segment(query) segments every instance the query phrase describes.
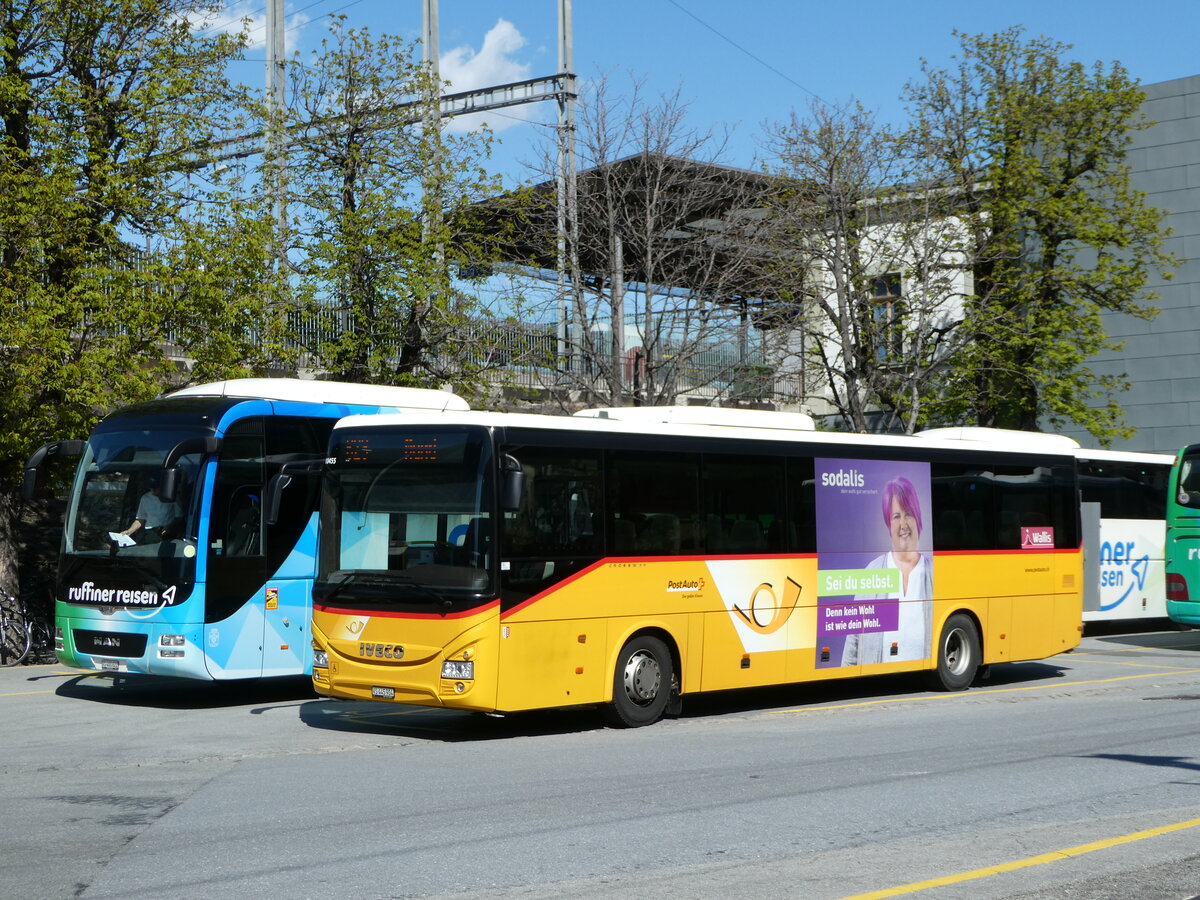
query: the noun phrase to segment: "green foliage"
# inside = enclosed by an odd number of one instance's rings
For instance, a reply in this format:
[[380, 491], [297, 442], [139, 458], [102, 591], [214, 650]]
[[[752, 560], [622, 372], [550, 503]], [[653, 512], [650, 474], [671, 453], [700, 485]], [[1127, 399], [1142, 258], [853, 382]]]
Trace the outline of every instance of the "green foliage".
[[0, 237], [0, 429], [6, 438], [0, 476], [11, 477], [34, 446], [53, 438], [83, 436], [99, 416], [115, 406], [152, 397], [180, 376], [163, 349], [171, 345], [188, 351], [206, 377], [233, 375], [261, 362], [251, 351], [262, 339], [261, 298], [255, 289], [264, 256], [252, 212], [242, 216], [236, 241], [227, 221], [239, 215], [211, 181], [201, 178], [206, 147], [236, 124], [243, 97], [225, 78], [226, 64], [240, 52], [240, 41], [223, 35], [207, 37], [193, 30], [188, 20], [206, 5], [186, 0], [11, 0], [0, 17]]
[[1043, 38], [1026, 40], [1018, 27], [990, 36], [961, 35], [962, 51], [955, 70], [924, 69], [924, 80], [907, 88], [916, 123], [910, 138], [917, 149], [942, 165], [942, 178], [952, 186], [969, 233], [975, 281], [962, 330], [971, 337], [955, 357], [947, 377], [926, 393], [924, 412], [933, 421], [974, 421], [979, 424], [1026, 429], [1075, 421], [1104, 442], [1130, 434], [1115, 398], [1125, 385], [1123, 377], [1095, 376], [1086, 363], [1100, 351], [1119, 348], [1103, 331], [1101, 313], [1107, 310], [1149, 319], [1156, 311], [1146, 304], [1145, 286], [1153, 273], [1169, 269], [1174, 259], [1163, 251], [1162, 214], [1131, 188], [1125, 155], [1133, 130], [1147, 127], [1138, 110], [1144, 96], [1120, 64], [1087, 66], [1067, 60], [1068, 46]]
[[451, 136], [438, 126], [438, 87], [408, 45], [386, 35], [374, 38], [365, 30], [347, 30], [335, 19], [330, 36], [303, 66], [293, 67], [289, 133], [303, 135], [289, 153], [286, 172], [268, 176], [287, 181], [289, 229], [288, 257], [293, 274], [292, 287], [310, 328], [299, 337], [313, 364], [341, 380], [433, 386], [449, 383], [468, 393], [479, 386], [483, 367], [475, 344], [487, 339], [474, 327], [483, 313], [475, 299], [459, 289], [454, 273], [464, 264], [481, 264], [480, 251], [456, 229], [473, 203], [498, 187], [478, 165], [489, 144], [486, 135]]

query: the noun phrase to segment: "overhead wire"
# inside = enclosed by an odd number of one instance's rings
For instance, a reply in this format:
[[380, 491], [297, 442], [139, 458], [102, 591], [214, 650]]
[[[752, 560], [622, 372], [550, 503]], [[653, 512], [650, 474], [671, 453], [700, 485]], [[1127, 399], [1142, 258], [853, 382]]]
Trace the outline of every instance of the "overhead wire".
[[825, 102], [818, 94], [796, 81], [785, 73], [749, 50], [707, 22], [685, 7], [677, 0], [667, 0], [676, 8], [756, 62], [793, 85], [821, 102]]

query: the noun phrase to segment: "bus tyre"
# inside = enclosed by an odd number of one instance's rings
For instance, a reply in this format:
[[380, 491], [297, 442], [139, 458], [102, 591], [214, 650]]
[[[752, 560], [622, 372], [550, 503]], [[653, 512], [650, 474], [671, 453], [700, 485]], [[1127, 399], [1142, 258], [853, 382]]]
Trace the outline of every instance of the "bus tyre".
[[937, 670], [930, 673], [931, 687], [936, 690], [957, 691], [966, 689], [974, 680], [981, 661], [981, 647], [978, 631], [973, 620], [965, 614], [957, 613], [946, 619], [937, 648]]
[[606, 711], [606, 720], [615, 727], [637, 727], [652, 724], [663, 716], [670, 698], [673, 675], [672, 657], [666, 644], [659, 638], [649, 635], [641, 635], [630, 640], [622, 649], [615, 667], [612, 702]]

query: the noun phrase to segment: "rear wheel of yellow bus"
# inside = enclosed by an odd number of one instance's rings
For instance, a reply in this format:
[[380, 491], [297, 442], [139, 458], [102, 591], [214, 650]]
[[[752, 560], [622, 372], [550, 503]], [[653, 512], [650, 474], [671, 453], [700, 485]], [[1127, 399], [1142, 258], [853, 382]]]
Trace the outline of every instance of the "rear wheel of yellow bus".
[[931, 686], [938, 690], [957, 691], [966, 689], [974, 680], [981, 661], [981, 646], [977, 627], [970, 616], [957, 612], [945, 621], [937, 647], [937, 670], [930, 673]]

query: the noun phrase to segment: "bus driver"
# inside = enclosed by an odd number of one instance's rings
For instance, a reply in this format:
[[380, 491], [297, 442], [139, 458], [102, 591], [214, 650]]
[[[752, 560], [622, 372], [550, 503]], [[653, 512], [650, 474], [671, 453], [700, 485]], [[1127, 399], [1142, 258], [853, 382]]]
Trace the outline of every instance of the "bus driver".
[[157, 473], [152, 478], [149, 489], [141, 496], [133, 522], [119, 534], [131, 539], [133, 535], [142, 531], [138, 543], [152, 543], [162, 541], [167, 535], [169, 528], [174, 522], [182, 517], [182, 510], [177, 502], [167, 502], [162, 499], [160, 493], [160, 477]]

